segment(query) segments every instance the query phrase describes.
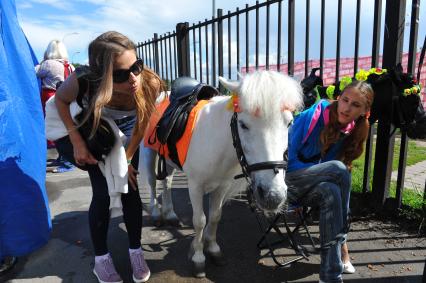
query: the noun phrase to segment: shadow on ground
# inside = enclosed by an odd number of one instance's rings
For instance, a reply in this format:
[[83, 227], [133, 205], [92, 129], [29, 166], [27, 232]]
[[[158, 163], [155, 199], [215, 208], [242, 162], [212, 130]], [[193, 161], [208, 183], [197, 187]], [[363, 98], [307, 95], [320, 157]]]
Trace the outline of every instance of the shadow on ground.
[[[277, 267], [265, 250], [259, 250], [256, 245], [261, 235], [255, 215], [249, 208], [245, 200], [237, 197], [224, 205], [222, 218], [218, 231], [218, 241], [228, 260], [228, 266], [218, 267], [207, 261], [206, 278], [196, 279], [192, 277], [190, 261], [186, 257], [193, 236], [192, 221], [192, 211], [187, 188], [173, 188], [172, 193], [176, 213], [181, 221], [181, 225], [177, 227], [166, 226], [160, 227], [153, 226], [146, 210], [149, 199], [148, 191], [142, 190], [141, 195], [144, 204], [142, 244], [152, 275], [149, 282], [195, 282], [199, 283], [210, 282], [232, 283], [247, 282], [318, 282], [319, 256], [314, 254], [309, 257], [309, 261], [302, 260], [283, 268]], [[20, 258], [16, 268], [6, 276], [0, 277], [0, 282], [82, 282], [97, 282], [92, 273], [93, 263], [93, 255], [88, 226], [88, 210], [91, 194], [87, 179], [80, 179], [80, 175], [73, 173], [61, 182], [60, 178], [48, 181], [48, 186], [53, 224], [51, 239], [47, 245], [29, 256]], [[421, 282], [426, 251], [426, 239], [400, 230], [393, 224], [365, 218], [357, 218], [352, 226], [348, 241], [354, 266], [357, 268], [357, 273], [344, 276], [345, 282], [407, 282], [414, 283]], [[108, 244], [118, 271], [122, 275], [124, 282], [131, 282], [131, 273], [129, 260], [127, 235], [122, 217], [111, 219]], [[280, 260], [294, 257], [294, 253], [287, 245], [277, 247], [276, 252]], [[314, 223], [310, 228], [314, 238], [318, 239], [318, 226]], [[307, 238], [303, 236], [300, 241], [307, 244]]]

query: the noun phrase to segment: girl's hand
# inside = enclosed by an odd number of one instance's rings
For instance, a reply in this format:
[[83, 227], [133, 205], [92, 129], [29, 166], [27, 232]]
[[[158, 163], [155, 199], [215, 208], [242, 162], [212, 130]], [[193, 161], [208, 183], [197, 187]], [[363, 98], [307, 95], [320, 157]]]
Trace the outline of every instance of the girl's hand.
[[137, 175], [140, 173], [132, 166], [134, 165], [130, 164], [128, 166], [128, 180], [130, 185], [132, 189], [136, 191], [137, 189]]
[[98, 162], [93, 156], [88, 149], [84, 141], [81, 142], [74, 145], [74, 157], [75, 161], [78, 166], [84, 166], [88, 164], [90, 165], [94, 165]]

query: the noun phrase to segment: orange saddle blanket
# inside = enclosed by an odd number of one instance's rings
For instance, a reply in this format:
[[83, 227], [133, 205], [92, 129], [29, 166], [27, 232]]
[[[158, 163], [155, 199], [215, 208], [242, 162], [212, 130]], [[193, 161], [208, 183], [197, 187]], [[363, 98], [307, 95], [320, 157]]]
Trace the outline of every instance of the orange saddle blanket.
[[[160, 143], [156, 137], [156, 127], [163, 114], [170, 103], [169, 99], [168, 97], [156, 105], [156, 110], [152, 115], [144, 135], [144, 146], [151, 148], [163, 155], [170, 160], [167, 144], [163, 145]], [[210, 101], [206, 100], [200, 100], [194, 107], [191, 111], [189, 115], [185, 130], [181, 138], [176, 144], [179, 160], [180, 164], [183, 166], [185, 162], [193, 131], [195, 127], [195, 123], [197, 119], [199, 111]]]

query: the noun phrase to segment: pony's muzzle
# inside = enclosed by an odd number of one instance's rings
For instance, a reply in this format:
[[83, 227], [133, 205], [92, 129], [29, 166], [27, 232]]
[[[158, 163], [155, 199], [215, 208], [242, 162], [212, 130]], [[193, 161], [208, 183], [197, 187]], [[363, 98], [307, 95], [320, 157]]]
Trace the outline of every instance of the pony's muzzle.
[[287, 196], [286, 192], [286, 188], [276, 189], [278, 188], [272, 188], [263, 184], [258, 184], [255, 188], [255, 195], [257, 203], [262, 209], [270, 211], [275, 211], [279, 209], [281, 205], [285, 202]]

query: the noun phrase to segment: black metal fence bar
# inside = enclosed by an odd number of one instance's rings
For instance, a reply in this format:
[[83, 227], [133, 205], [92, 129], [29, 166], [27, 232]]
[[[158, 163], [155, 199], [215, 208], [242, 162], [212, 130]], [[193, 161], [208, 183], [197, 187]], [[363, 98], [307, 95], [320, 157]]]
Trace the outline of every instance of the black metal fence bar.
[[170, 81], [173, 81], [173, 66], [174, 62], [172, 60], [172, 41], [170, 36], [170, 32], [168, 32], [169, 48], [169, 59], [170, 65], [169, 63], [170, 71]]
[[199, 52], [199, 63], [200, 69], [199, 67], [200, 74], [199, 72], [200, 82], [203, 82], [203, 78], [202, 63], [202, 46], [201, 27], [198, 27], [198, 36]]
[[240, 69], [240, 27], [239, 8], [237, 8], [236, 23], [236, 41], [237, 41], [236, 45], [237, 53], [236, 63], [237, 71], [241, 70]]
[[167, 80], [167, 76], [165, 76], [164, 67], [164, 63], [163, 46], [163, 40], [161, 34], [160, 36], [160, 41], [159, 39], [160, 46], [160, 50], [161, 62], [160, 60], [161, 68], [161, 77], [166, 77]]
[[337, 26], [337, 30], [336, 49], [336, 57], [335, 80], [336, 82], [339, 81], [340, 71], [340, 57], [341, 37], [341, 31], [342, 11], [342, 0], [338, 0], [338, 7]]
[[222, 9], [218, 9], [217, 12], [218, 20], [217, 24], [218, 34], [217, 32], [218, 40], [218, 74], [219, 76], [223, 76], [223, 72], [224, 68], [223, 63], [223, 26], [222, 13], [223, 13]]
[[156, 32], [154, 35], [154, 41], [153, 45], [154, 51], [154, 64], [155, 72], [158, 73], [160, 72], [160, 68], [159, 61], [160, 59], [158, 45], [158, 35]]
[[258, 69], [259, 65], [259, 5], [258, 7], [259, 2], [257, 1], [256, 0], [255, 18], [255, 68]]
[[[231, 17], [228, 17], [228, 78], [231, 79], [231, 71], [232, 57], [232, 53], [231, 36]], [[228, 11], [228, 16], [230, 13], [230, 11]]]
[[[371, 67], [377, 67], [379, 63], [379, 52], [381, 33], [380, 25], [381, 21], [382, 0], [375, 0], [374, 9], [373, 30], [372, 53], [372, 58]], [[374, 127], [370, 127], [368, 137], [366, 142], [365, 157], [363, 177], [363, 184], [362, 191], [365, 193], [370, 191], [370, 175], [372, 156], [372, 152], [375, 129]]]
[[246, 14], [245, 21], [246, 19], [245, 25], [246, 29], [245, 30], [245, 53], [246, 51], [245, 58], [245, 66], [247, 71], [248, 71], [249, 65], [249, 13], [248, 4], [246, 4], [246, 9], [245, 16]]
[[295, 0], [289, 0], [288, 3], [288, 48], [287, 52], [288, 56], [287, 58], [288, 62], [288, 75], [293, 76], [294, 74], [294, 49], [295, 43], [294, 39], [295, 23]]
[[265, 33], [266, 39], [266, 50], [265, 54], [266, 58], [266, 69], [269, 70], [269, 42], [270, 38], [269, 38], [270, 33], [269, 29], [270, 31], [270, 6], [268, 1], [268, 5], [266, 7], [266, 35]]
[[[168, 39], [164, 38], [164, 48], [165, 68], [166, 78], [169, 83], [171, 80], [171, 73], [170, 76], [170, 81], [169, 78], [168, 63], [167, 46], [167, 40]], [[163, 36], [166, 37], [166, 34]]]
[[143, 51], [143, 57], [142, 59], [144, 60], [144, 64], [148, 66], [148, 59], [146, 40], [140, 47]]
[[320, 77], [323, 78], [324, 70], [324, 45], [325, 25], [325, 0], [321, 0], [321, 21], [320, 44]]
[[214, 20], [211, 24], [212, 33], [211, 31], [212, 45], [212, 84], [215, 85], [216, 85], [216, 23]]
[[[206, 81], [208, 85], [210, 83], [209, 76], [209, 61], [208, 42], [208, 25], [206, 24], [205, 27], [205, 39], [206, 49], [205, 47], [206, 55]], [[205, 23], [206, 23], [207, 23], [207, 19], [206, 18]]]
[[178, 66], [177, 61], [178, 63], [177, 54], [177, 49], [176, 36], [174, 36], [173, 39], [173, 43], [174, 43], [173, 47], [174, 55], [174, 70], [175, 78], [179, 77], [178, 76], [178, 72], [177, 67]]
[[154, 70], [154, 61], [153, 57], [154, 59], [153, 54], [154, 54], [153, 49], [153, 43], [152, 43], [148, 46], [149, 48], [148, 47], [149, 51], [149, 54], [150, 68]]
[[306, 10], [305, 19], [306, 17], [305, 26], [305, 73], [304, 71], [305, 77], [308, 75], [309, 69], [309, 46], [310, 26], [310, 0], [306, 0]]
[[281, 0], [278, 4], [278, 17], [277, 28], [278, 32], [277, 37], [277, 71], [279, 72], [281, 69], [281, 36], [282, 12], [282, 2]]
[[411, 19], [410, 30], [409, 49], [409, 53], [407, 71], [415, 76], [416, 70], [416, 60], [418, 33], [419, 20], [420, 0], [412, 0]]
[[196, 39], [196, 29], [193, 28], [192, 30], [193, 42], [193, 56], [194, 76], [196, 80], [198, 79], [197, 74], [197, 66], [196, 53], [197, 55], [196, 44], [197, 40]]
[[355, 75], [358, 71], [358, 65], [359, 47], [359, 40], [360, 22], [361, 4], [361, 0], [357, 0], [356, 11], [356, 18], [355, 37], [355, 42], [354, 61], [354, 73]]

